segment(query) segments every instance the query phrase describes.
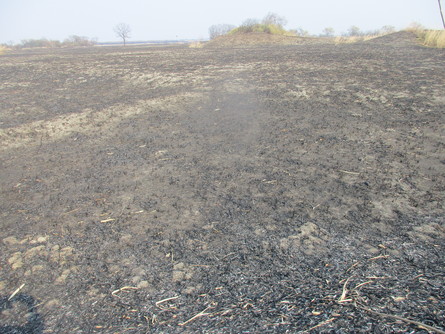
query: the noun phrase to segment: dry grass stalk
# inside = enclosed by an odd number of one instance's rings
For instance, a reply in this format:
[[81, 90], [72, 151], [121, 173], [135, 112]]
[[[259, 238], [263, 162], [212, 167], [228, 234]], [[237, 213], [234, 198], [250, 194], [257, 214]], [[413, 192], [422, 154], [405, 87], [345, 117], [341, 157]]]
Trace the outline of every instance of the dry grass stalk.
[[200, 317], [205, 316], [210, 314], [212, 313], [204, 313], [208, 310], [214, 308], [212, 307], [207, 307], [207, 308], [197, 314], [191, 318], [184, 322], [179, 324], [179, 326], [183, 326], [192, 321]]
[[164, 308], [160, 307], [161, 304], [168, 301], [174, 300], [178, 298], [179, 298], [179, 296], [176, 296], [168, 298], [155, 302], [157, 303], [155, 303], [156, 307], [157, 307], [161, 309], [162, 309]]
[[110, 218], [108, 219], [102, 220], [99, 222], [104, 223], [110, 222], [116, 220], [114, 219]]
[[357, 286], [352, 289], [352, 291], [353, 291], [365, 285], [372, 283], [374, 281], [369, 281], [362, 283], [357, 285]]
[[16, 294], [20, 292], [20, 291], [25, 285], [26, 284], [22, 284], [21, 286], [12, 293], [8, 299], [9, 302]]
[[310, 328], [304, 332], [309, 332], [320, 327], [325, 325], [335, 320], [335, 318], [331, 318], [327, 320]]
[[114, 296], [119, 292], [127, 290], [137, 290], [140, 288], [128, 286], [125, 286], [121, 288], [113, 291], [111, 294]]
[[352, 299], [346, 299], [347, 294], [348, 292], [347, 285], [349, 281], [353, 276], [352, 276], [347, 279], [346, 280], [343, 286], [343, 288], [341, 296], [338, 301], [339, 303], [343, 303], [352, 301]]
[[338, 170], [341, 172], [346, 174], [355, 175], [359, 175], [361, 174], [357, 172], [353, 172], [344, 170]]

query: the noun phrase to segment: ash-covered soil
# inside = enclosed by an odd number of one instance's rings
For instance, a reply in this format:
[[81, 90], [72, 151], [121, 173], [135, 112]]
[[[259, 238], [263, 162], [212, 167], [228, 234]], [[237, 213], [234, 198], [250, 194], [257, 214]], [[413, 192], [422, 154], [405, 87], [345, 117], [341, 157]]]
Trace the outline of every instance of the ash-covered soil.
[[445, 183], [444, 50], [423, 48], [412, 43], [380, 43], [345, 45], [316, 45], [190, 49], [184, 46], [71, 49], [26, 51], [0, 56], [0, 158], [1, 165], [0, 296], [0, 333], [177, 333], [409, 333], [445, 330]]

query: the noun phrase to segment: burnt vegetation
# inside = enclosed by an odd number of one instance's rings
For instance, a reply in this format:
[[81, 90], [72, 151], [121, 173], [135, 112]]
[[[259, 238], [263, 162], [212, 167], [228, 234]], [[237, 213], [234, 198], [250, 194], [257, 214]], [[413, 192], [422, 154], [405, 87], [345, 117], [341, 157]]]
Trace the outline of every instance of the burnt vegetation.
[[0, 190], [1, 227], [0, 232], [0, 330], [12, 332], [59, 333], [172, 333], [195, 332], [228, 333], [254, 332], [259, 333], [443, 333], [445, 326], [445, 217], [444, 68], [445, 56], [442, 50], [420, 46], [414, 33], [402, 32], [352, 44], [255, 45], [226, 48], [190, 48], [186, 45], [17, 50], [1, 55]]

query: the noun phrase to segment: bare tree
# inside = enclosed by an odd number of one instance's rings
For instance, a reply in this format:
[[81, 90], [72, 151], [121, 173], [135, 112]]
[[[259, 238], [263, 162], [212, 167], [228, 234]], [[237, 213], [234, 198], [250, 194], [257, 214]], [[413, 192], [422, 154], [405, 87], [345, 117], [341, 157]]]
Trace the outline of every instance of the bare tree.
[[237, 28], [233, 25], [227, 24], [219, 24], [217, 25], [212, 25], [209, 29], [210, 40], [211, 39], [213, 39], [219, 36], [224, 35], [231, 31], [232, 29]]
[[262, 22], [264, 24], [273, 24], [279, 27], [283, 28], [287, 23], [287, 21], [285, 17], [274, 13], [268, 13], [264, 18]]
[[130, 39], [130, 34], [131, 30], [129, 25], [124, 23], [120, 23], [114, 27], [114, 31], [118, 37], [122, 38], [125, 47], [126, 43], [126, 41], [129, 37]]
[[247, 18], [249, 19], [244, 20], [242, 24], [241, 23], [241, 27], [252, 27], [259, 24], [259, 21], [257, 19], [251, 18]]
[[331, 27], [327, 27], [323, 29], [322, 36], [326, 37], [330, 37], [334, 36], [335, 31], [334, 28]]
[[286, 18], [275, 13], [270, 12], [263, 18], [262, 23], [266, 25], [272, 24], [282, 28], [287, 24], [287, 22]]
[[388, 34], [393, 33], [397, 30], [396, 29], [394, 26], [388, 25], [383, 26], [380, 30], [380, 34]]
[[442, 22], [445, 30], [445, 21], [442, 9], [441, 2], [442, 1], [438, 0], [439, 8], [441, 16]]
[[362, 34], [359, 27], [355, 26], [351, 26], [348, 30], [348, 35], [351, 36], [358, 36], [362, 35]]

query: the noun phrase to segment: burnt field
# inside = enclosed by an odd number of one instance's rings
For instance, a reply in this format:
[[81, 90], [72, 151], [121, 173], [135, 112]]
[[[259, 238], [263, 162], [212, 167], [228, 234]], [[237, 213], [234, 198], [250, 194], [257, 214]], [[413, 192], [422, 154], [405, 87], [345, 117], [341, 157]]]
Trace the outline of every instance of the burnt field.
[[385, 39], [348, 45], [264, 46], [192, 49], [185, 46], [68, 49], [23, 51], [0, 56], [0, 192], [0, 333], [170, 333], [193, 332], [218, 333], [412, 333], [445, 330], [445, 115], [445, 51], [420, 47], [407, 38], [399, 43]]

